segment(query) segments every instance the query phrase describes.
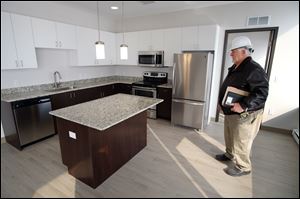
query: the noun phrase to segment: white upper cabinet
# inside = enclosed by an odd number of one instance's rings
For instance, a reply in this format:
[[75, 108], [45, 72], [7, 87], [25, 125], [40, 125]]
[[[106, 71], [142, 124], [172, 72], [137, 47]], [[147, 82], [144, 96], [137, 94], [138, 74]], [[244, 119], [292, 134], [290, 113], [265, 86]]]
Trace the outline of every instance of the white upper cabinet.
[[181, 29], [179, 28], [173, 28], [171, 29], [165, 29], [164, 32], [163, 46], [164, 52], [164, 65], [167, 66], [173, 66], [174, 53], [180, 53], [181, 51]]
[[139, 30], [137, 39], [138, 41], [138, 51], [149, 51], [153, 50], [152, 46], [151, 37], [151, 31], [140, 31]]
[[152, 31], [151, 32], [151, 50], [156, 51], [163, 51], [164, 49], [164, 30], [154, 30]]
[[56, 25], [57, 39], [59, 48], [68, 49], [76, 49], [76, 26], [68, 24], [60, 23], [56, 22], [55, 25]]
[[208, 25], [206, 26], [199, 26], [198, 32], [199, 44], [199, 50], [215, 50], [215, 45], [217, 33], [217, 25]]
[[32, 18], [32, 23], [34, 39], [35, 47], [40, 48], [56, 48], [58, 47], [58, 43], [56, 33], [55, 22], [41, 19], [36, 18]]
[[124, 42], [127, 46], [128, 44], [128, 59], [126, 60], [121, 60], [120, 57], [120, 45], [123, 44], [123, 33], [120, 33], [116, 34], [116, 56], [117, 64], [122, 65], [137, 65], [138, 60], [138, 32], [126, 32], [128, 33], [124, 33]]
[[14, 37], [14, 33], [12, 25], [11, 20], [10, 14], [8, 13], [1, 12], [1, 69], [12, 69], [17, 68], [17, 61], [18, 61]]
[[151, 30], [149, 31], [139, 31], [138, 34], [138, 50], [141, 51], [159, 51], [163, 50], [163, 42], [164, 30]]
[[199, 48], [198, 30], [198, 26], [193, 26], [191, 27], [182, 27], [182, 50], [198, 50]]
[[104, 42], [105, 46], [105, 59], [101, 60], [98, 60], [99, 64], [102, 65], [112, 65], [116, 63], [116, 50], [115, 35], [116, 34], [104, 31], [100, 31], [100, 40]]
[[[181, 51], [204, 50], [215, 50], [219, 28], [217, 25], [195, 26], [176, 28], [130, 32], [124, 33], [124, 42], [123, 41], [123, 33], [114, 33], [101, 31], [100, 38], [105, 44], [105, 59], [101, 60], [96, 60], [96, 54], [95, 43], [98, 39], [98, 30], [37, 18], [1, 12], [1, 69], [33, 68], [37, 68], [37, 62], [35, 48], [74, 49], [74, 57], [75, 63], [77, 57], [77, 61], [74, 65], [82, 66], [95, 65], [112, 65], [116, 64], [123, 65], [138, 65], [138, 51], [164, 51], [164, 66], [173, 66], [174, 53], [180, 53]], [[120, 60], [120, 45], [124, 43], [128, 44], [128, 60]]]
[[19, 15], [1, 12], [1, 69], [12, 69], [33, 68], [37, 68], [37, 62], [34, 45], [33, 38], [31, 23], [30, 18], [26, 16]]
[[182, 49], [183, 51], [188, 50], [215, 50], [215, 45], [217, 30], [217, 25], [204, 25], [206, 26], [201, 26], [183, 27], [182, 30]]
[[97, 60], [96, 57], [96, 53], [95, 42], [98, 41], [98, 32], [96, 29], [92, 29], [78, 26], [76, 29], [77, 35], [77, 52], [78, 64], [76, 64], [80, 66], [95, 65], [112, 65], [116, 63], [115, 34], [110, 32], [100, 31], [100, 40], [104, 42], [105, 46], [105, 59]]
[[80, 66], [93, 65], [97, 64], [96, 56], [95, 43], [97, 40], [97, 30], [88, 28], [82, 27], [77, 26], [76, 31], [77, 29], [77, 47], [78, 65]]
[[33, 31], [34, 35], [35, 47], [40, 48], [53, 48], [72, 49], [76, 49], [76, 33], [75, 26], [68, 24], [60, 23], [42, 19], [34, 18], [30, 18], [32, 19], [32, 23]]

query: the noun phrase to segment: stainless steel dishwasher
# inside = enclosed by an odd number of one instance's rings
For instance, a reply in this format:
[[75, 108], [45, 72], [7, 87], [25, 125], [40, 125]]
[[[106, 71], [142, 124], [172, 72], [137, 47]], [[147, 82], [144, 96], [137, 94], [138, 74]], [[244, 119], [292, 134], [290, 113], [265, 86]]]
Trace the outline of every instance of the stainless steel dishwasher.
[[41, 139], [55, 134], [53, 119], [49, 113], [52, 109], [51, 104], [50, 97], [40, 97], [42, 98], [37, 98], [15, 102], [13, 104], [13, 109], [16, 125], [17, 130], [21, 146], [23, 146]]

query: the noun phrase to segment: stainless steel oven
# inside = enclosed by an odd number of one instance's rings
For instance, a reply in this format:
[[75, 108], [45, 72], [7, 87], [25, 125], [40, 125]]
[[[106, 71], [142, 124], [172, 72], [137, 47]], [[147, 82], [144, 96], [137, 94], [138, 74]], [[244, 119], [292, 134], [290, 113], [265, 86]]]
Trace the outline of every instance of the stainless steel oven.
[[[157, 97], [157, 92], [156, 88], [145, 87], [133, 86], [132, 89], [132, 94], [135, 95], [148, 97], [155, 98]], [[150, 107], [147, 111], [147, 117], [151, 118], [156, 119], [156, 106], [152, 106], [154, 107]]]
[[[162, 84], [167, 83], [168, 79], [168, 74], [165, 72], [158, 72], [148, 71], [143, 73], [143, 80], [141, 81], [136, 82], [132, 83], [132, 94], [135, 95], [153, 98], [157, 98], [157, 86]], [[150, 118], [156, 119], [156, 106], [154, 106], [147, 110], [147, 116]]]

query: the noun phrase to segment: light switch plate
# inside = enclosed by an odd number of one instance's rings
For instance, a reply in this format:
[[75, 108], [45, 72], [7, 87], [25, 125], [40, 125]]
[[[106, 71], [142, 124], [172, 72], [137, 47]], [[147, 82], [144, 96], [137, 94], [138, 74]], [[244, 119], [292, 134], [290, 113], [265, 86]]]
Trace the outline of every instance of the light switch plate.
[[71, 131], [69, 131], [69, 137], [74, 138], [72, 139], [76, 139], [76, 133], [75, 133]]

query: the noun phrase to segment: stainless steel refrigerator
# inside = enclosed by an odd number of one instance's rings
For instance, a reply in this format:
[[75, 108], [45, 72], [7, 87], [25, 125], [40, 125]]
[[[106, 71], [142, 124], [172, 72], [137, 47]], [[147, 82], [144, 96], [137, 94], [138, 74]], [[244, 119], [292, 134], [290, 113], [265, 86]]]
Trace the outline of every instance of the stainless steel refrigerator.
[[213, 64], [213, 52], [200, 52], [189, 52], [178, 54], [174, 54], [173, 82], [172, 99], [172, 113], [171, 120], [172, 124], [181, 125], [198, 129], [204, 129], [208, 124], [209, 120], [208, 116], [209, 112], [209, 105], [211, 85], [212, 74]]

